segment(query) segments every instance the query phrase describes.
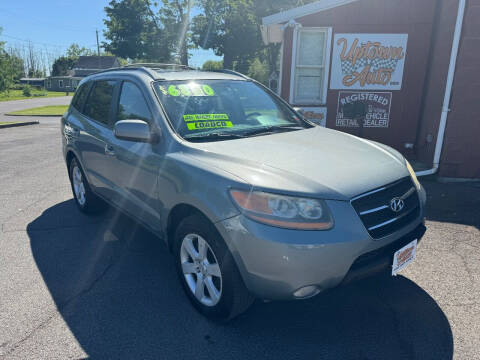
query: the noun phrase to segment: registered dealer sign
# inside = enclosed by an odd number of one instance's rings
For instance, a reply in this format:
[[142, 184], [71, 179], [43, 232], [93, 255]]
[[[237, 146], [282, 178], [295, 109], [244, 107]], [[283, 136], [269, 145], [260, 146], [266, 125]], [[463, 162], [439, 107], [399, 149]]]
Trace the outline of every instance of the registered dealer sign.
[[365, 128], [389, 128], [392, 92], [369, 92], [347, 91], [340, 91], [339, 94], [336, 118], [336, 127], [357, 128], [361, 126]]

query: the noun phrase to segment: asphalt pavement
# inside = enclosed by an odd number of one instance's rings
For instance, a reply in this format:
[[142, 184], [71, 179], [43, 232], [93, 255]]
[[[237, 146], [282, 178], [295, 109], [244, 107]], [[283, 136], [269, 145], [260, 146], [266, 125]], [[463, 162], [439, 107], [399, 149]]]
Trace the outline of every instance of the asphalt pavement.
[[480, 188], [474, 184], [444, 184], [425, 182], [429, 197], [427, 233], [419, 248], [417, 259], [395, 278], [377, 277], [336, 289], [306, 301], [266, 303], [258, 302], [246, 313], [226, 325], [207, 321], [193, 309], [184, 294], [174, 271], [173, 261], [163, 242], [124, 216], [111, 210], [97, 217], [85, 217], [75, 208], [61, 151], [61, 138], [58, 118], [42, 118], [39, 125], [0, 130], [0, 359], [64, 359], [68, 358], [117, 359], [363, 359], [480, 359]]
[[67, 105], [71, 103], [72, 96], [60, 96], [62, 97], [42, 98], [36, 98], [21, 100], [10, 101], [0, 102], [0, 122], [25, 121], [37, 121], [41, 117], [29, 116], [17, 116], [15, 117], [4, 115], [11, 112], [16, 111], [38, 107], [52, 105]]

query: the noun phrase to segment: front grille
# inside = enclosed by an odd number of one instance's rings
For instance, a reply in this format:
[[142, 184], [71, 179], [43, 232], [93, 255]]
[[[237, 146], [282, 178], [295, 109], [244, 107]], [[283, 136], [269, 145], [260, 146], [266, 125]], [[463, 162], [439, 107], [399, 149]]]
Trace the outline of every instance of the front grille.
[[[396, 182], [374, 190], [358, 196], [351, 200], [352, 205], [357, 212], [370, 235], [376, 239], [386, 236], [404, 227], [417, 219], [420, 213], [420, 204], [417, 192], [411, 178], [407, 177]], [[395, 198], [401, 198], [404, 202], [404, 206], [402, 210], [398, 212], [393, 211], [390, 206], [390, 201]]]

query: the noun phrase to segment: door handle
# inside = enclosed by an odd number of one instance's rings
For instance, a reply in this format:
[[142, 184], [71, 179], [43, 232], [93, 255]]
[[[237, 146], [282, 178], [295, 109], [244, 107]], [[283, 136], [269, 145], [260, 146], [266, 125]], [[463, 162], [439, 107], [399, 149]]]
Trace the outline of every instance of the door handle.
[[106, 146], [105, 144], [105, 154], [109, 156], [115, 156], [115, 152], [113, 146], [107, 144]]

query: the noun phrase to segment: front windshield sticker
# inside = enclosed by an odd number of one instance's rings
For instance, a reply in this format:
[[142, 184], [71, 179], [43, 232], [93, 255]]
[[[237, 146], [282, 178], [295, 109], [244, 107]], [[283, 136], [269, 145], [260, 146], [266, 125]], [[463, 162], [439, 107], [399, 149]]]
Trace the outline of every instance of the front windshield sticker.
[[186, 123], [188, 130], [197, 130], [217, 128], [229, 128], [234, 127], [233, 123], [229, 119], [228, 114], [194, 114], [188, 115], [188, 114], [183, 116]]
[[202, 86], [203, 92], [204, 92], [206, 96], [214, 96], [215, 94], [213, 89], [208, 85], [204, 85]]
[[180, 92], [176, 86], [172, 85], [170, 85], [168, 89], [168, 93], [172, 96], [180, 96]]
[[164, 96], [169, 95], [174, 97], [183, 96], [187, 97], [194, 96], [204, 97], [205, 96], [215, 96], [215, 93], [211, 86], [207, 85], [201, 85], [194, 83], [188, 83], [190, 84], [170, 85], [167, 90], [164, 86], [161, 85], [158, 87]]

